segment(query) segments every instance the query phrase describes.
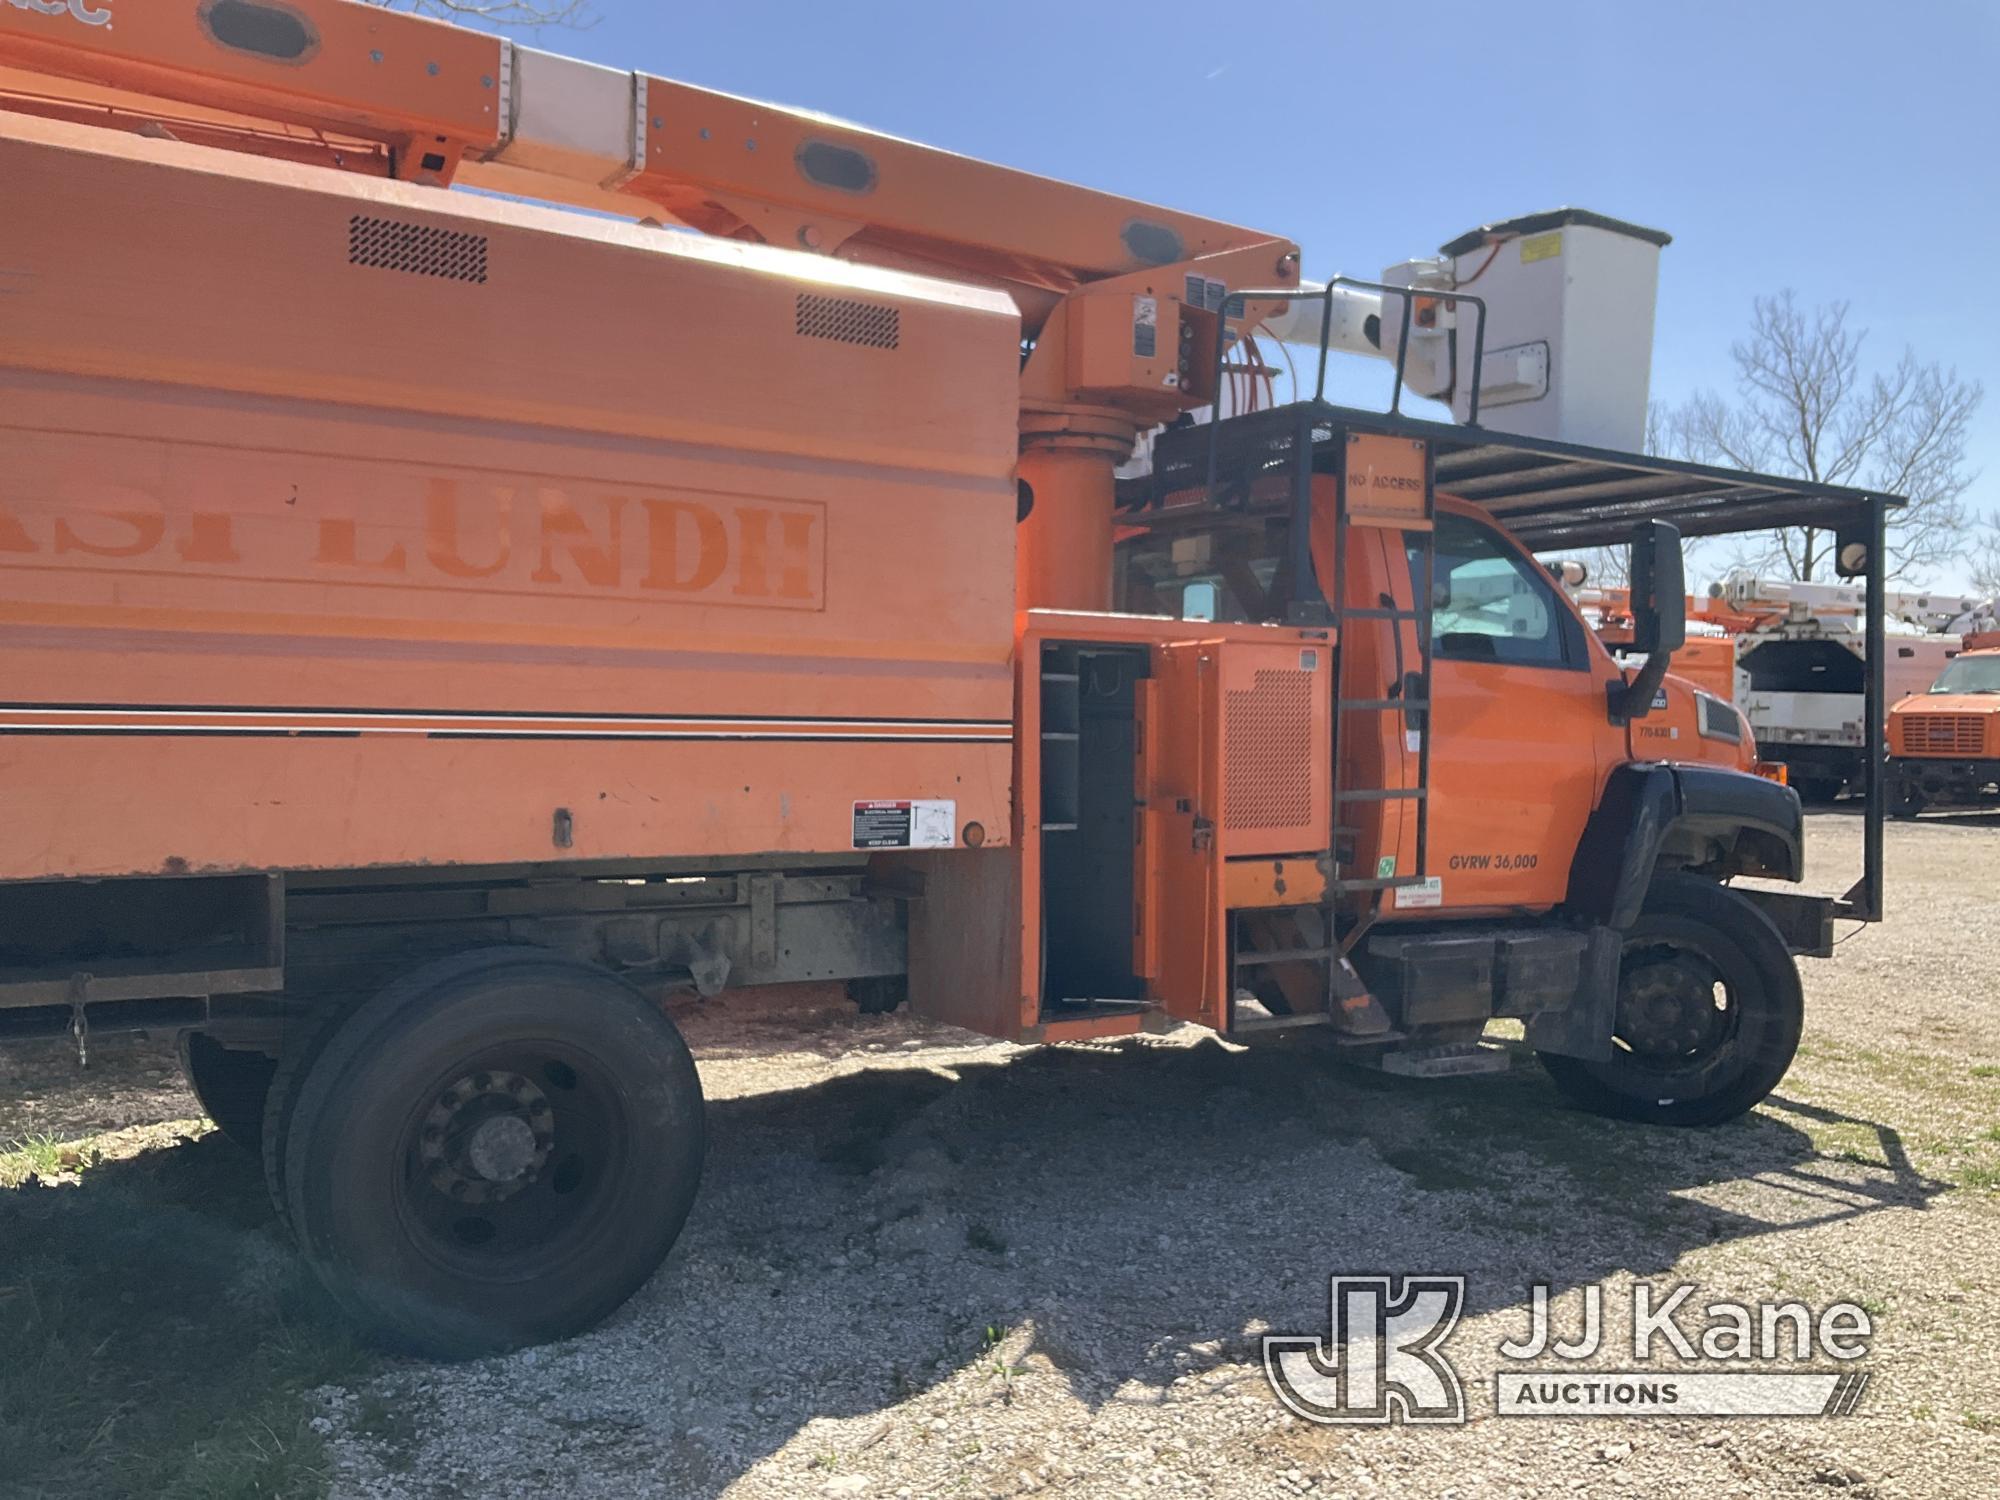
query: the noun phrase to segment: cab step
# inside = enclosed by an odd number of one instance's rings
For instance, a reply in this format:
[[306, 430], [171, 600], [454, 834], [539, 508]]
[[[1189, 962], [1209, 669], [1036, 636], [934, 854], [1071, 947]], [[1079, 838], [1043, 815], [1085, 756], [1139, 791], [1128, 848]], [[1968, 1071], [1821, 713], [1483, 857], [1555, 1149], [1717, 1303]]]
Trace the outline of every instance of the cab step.
[[1450, 1044], [1385, 1053], [1374, 1061], [1384, 1072], [1414, 1078], [1440, 1078], [1507, 1072], [1511, 1065], [1511, 1055], [1504, 1047], [1480, 1042]]
[[1246, 1034], [1312, 1027], [1331, 1026], [1333, 1018], [1321, 1011], [1295, 1014], [1245, 1015], [1237, 1017], [1230, 1026], [1228, 1035], [1235, 1036]]

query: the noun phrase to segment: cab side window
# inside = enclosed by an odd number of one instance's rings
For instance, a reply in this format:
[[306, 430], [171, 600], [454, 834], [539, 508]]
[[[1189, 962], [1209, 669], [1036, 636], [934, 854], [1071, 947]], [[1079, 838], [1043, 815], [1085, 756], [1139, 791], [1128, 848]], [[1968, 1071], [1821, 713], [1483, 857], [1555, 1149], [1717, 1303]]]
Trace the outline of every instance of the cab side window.
[[[1436, 520], [1436, 551], [1432, 595], [1434, 649], [1439, 658], [1524, 665], [1578, 666], [1569, 618], [1545, 572], [1513, 549], [1496, 531], [1463, 515], [1440, 513]], [[1422, 553], [1413, 545], [1409, 557], [1414, 585], [1421, 587]]]

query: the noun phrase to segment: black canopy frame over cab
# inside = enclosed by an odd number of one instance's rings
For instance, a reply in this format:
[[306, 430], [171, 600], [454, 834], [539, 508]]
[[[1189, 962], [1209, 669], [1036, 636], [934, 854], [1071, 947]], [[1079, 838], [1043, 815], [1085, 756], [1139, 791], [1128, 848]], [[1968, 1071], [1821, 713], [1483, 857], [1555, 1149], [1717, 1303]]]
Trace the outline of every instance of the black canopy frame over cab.
[[1625, 544], [1642, 522], [1667, 521], [1687, 537], [1720, 536], [1808, 526], [1833, 532], [1844, 543], [1865, 542], [1866, 683], [1863, 870], [1857, 883], [1830, 906], [1830, 916], [1876, 921], [1883, 915], [1883, 836], [1885, 812], [1885, 532], [1888, 512], [1904, 503], [1899, 497], [1796, 479], [1491, 431], [1484, 428], [1339, 406], [1316, 397], [1254, 413], [1163, 431], [1155, 438], [1152, 473], [1119, 483], [1120, 524], [1152, 531], [1212, 527], [1218, 515], [1289, 515], [1289, 556], [1279, 574], [1284, 597], [1272, 599], [1274, 617], [1303, 622], [1326, 618], [1329, 608], [1310, 561], [1313, 476], [1342, 474], [1349, 436], [1375, 434], [1421, 441], [1433, 493], [1474, 503], [1537, 553]]

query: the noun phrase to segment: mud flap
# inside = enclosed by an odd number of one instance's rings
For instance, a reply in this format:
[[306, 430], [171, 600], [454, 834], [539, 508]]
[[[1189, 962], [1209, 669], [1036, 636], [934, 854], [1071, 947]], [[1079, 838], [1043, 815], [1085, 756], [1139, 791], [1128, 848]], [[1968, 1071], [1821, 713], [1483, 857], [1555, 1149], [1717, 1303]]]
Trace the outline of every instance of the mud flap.
[[1533, 1013], [1525, 1022], [1526, 1041], [1537, 1051], [1599, 1062], [1610, 1060], [1615, 1022], [1622, 941], [1621, 933], [1610, 927], [1598, 926], [1590, 928], [1577, 993], [1565, 1009]]

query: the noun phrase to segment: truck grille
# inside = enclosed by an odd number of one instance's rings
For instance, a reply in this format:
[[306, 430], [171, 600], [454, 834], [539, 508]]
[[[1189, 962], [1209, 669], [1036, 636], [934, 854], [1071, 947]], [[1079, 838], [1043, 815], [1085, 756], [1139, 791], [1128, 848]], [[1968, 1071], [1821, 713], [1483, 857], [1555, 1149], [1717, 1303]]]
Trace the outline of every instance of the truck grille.
[[1312, 674], [1306, 671], [1258, 669], [1251, 689], [1227, 692], [1225, 735], [1225, 826], [1239, 830], [1288, 828], [1308, 821], [1312, 808], [1312, 772], [1309, 758], [1299, 748], [1312, 742]]
[[1900, 753], [1914, 755], [1978, 757], [1983, 754], [1986, 716], [1973, 714], [1908, 713], [1896, 717], [1900, 733]]

